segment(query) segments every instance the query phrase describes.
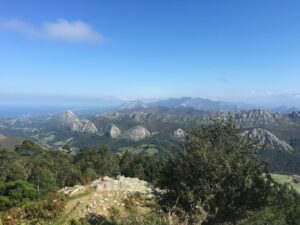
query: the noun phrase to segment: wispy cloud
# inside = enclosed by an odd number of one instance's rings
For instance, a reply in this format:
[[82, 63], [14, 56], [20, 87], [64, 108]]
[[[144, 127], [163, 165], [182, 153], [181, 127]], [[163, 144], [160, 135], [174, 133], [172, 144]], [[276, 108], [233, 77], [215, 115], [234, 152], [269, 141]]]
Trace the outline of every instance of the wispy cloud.
[[103, 35], [95, 30], [87, 23], [80, 20], [73, 21], [69, 21], [62, 19], [54, 21], [48, 21], [43, 23], [40, 27], [36, 27], [29, 23], [24, 21], [18, 20], [9, 20], [0, 22], [0, 27], [6, 30], [9, 30], [21, 33], [31, 38], [46, 39], [57, 40], [71, 42], [83, 42], [98, 43], [102, 43], [106, 41]]

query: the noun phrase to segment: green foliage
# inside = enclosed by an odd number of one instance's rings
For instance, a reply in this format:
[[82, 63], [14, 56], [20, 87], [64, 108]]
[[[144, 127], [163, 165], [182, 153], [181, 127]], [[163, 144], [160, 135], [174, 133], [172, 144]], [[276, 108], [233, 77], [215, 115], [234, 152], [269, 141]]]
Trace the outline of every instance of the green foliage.
[[275, 181], [280, 184], [290, 184], [300, 195], [300, 182], [299, 178], [295, 178], [295, 177], [289, 175], [275, 174], [271, 174], [271, 175], [274, 180]]
[[141, 225], [139, 224], [148, 225], [167, 225], [169, 224], [166, 215], [161, 214], [154, 212], [149, 212], [151, 213], [143, 214], [144, 215], [131, 214], [129, 218], [126, 219], [116, 224], [121, 225]]
[[85, 169], [85, 170], [83, 174], [83, 177], [85, 180], [86, 181], [89, 183], [90, 182], [93, 180], [97, 179], [99, 176], [93, 168], [89, 168]]
[[71, 219], [71, 220], [69, 224], [72, 225], [89, 225], [90, 223], [84, 219], [80, 219], [75, 218]]
[[71, 186], [77, 183], [81, 178], [81, 173], [79, 169], [74, 163], [73, 157], [62, 152], [58, 151], [52, 151], [49, 153], [50, 157], [49, 159], [51, 162], [51, 169], [55, 175], [57, 184], [58, 188], [59, 187]]
[[113, 177], [120, 174], [127, 176], [136, 177], [150, 181], [157, 182], [163, 164], [161, 162], [158, 157], [150, 156], [144, 157], [125, 153], [120, 162], [120, 156], [112, 152], [109, 147], [104, 145], [97, 151], [90, 148], [82, 148], [76, 156], [69, 155], [63, 152], [55, 150], [44, 150], [38, 145], [29, 140], [16, 147], [16, 151], [0, 150], [0, 181], [12, 181], [20, 179], [31, 182], [41, 195], [48, 192], [67, 186], [72, 186], [79, 182], [88, 183], [102, 176], [109, 176]]
[[19, 161], [15, 162], [10, 166], [9, 167], [7, 171], [6, 177], [6, 181], [11, 181], [22, 180], [26, 180], [27, 178], [27, 176], [25, 172], [24, 166], [19, 164], [18, 162]]
[[18, 180], [18, 181], [3, 183], [5, 182], [0, 182], [0, 210], [5, 210], [13, 206], [20, 206], [32, 200], [36, 199], [38, 195], [37, 191], [32, 185], [25, 181]]
[[69, 224], [149, 224], [190, 223], [256, 225], [268, 224], [289, 225], [300, 224], [300, 202], [299, 195], [288, 185], [281, 185], [273, 181], [258, 158], [256, 150], [252, 144], [242, 136], [232, 121], [218, 122], [210, 126], [204, 126], [194, 129], [190, 135], [190, 141], [166, 161], [156, 155], [148, 155], [132, 154], [126, 151], [121, 155], [113, 153], [108, 146], [101, 146], [98, 151], [90, 148], [82, 148], [76, 156], [69, 155], [64, 152], [53, 150], [46, 151], [31, 141], [24, 141], [22, 145], [16, 147], [16, 151], [0, 150], [0, 212], [0, 217], [9, 219], [11, 225], [24, 220], [42, 224], [53, 221], [62, 211], [65, 201], [61, 196], [52, 196], [52, 192], [62, 187], [75, 185], [80, 182], [87, 183], [101, 176], [114, 176], [121, 174], [130, 177], [137, 177], [158, 185], [166, 191], [160, 193], [160, 203], [169, 214], [163, 213], [157, 210], [141, 215], [136, 212], [133, 204], [127, 203], [127, 209], [131, 212], [129, 217], [120, 220], [116, 217], [106, 218], [96, 215], [90, 215], [84, 219], [72, 219]]
[[82, 180], [90, 180], [96, 178], [94, 177], [103, 176], [114, 176], [118, 175], [120, 170], [119, 167], [119, 158], [115, 153], [114, 155], [108, 147], [109, 146], [101, 146], [98, 152], [94, 150], [89, 148], [85, 148], [81, 149], [79, 153], [75, 158], [75, 164], [80, 170], [82, 174], [83, 175]]
[[231, 120], [223, 122], [216, 122], [210, 126], [202, 126], [192, 131], [190, 135], [190, 142], [180, 152], [170, 159], [168, 165], [164, 171], [161, 183], [161, 187], [168, 190], [162, 197], [162, 203], [169, 209], [175, 206], [179, 209], [183, 216], [188, 215], [191, 222], [197, 222], [212, 221], [219, 222], [230, 221], [234, 222], [245, 213], [250, 210], [255, 210], [265, 205], [267, 195], [269, 191], [269, 175], [263, 175], [264, 168], [257, 158], [255, 149], [240, 133], [233, 122]]
[[100, 159], [96, 164], [96, 170], [100, 176], [114, 176], [118, 175], [120, 170], [119, 167], [119, 157], [118, 159], [117, 155], [113, 154], [107, 145], [102, 145], [104, 146], [101, 146], [98, 152], [99, 157]]
[[46, 167], [42, 167], [38, 166], [32, 171], [31, 177], [30, 175], [29, 181], [37, 187], [38, 191], [42, 190], [45, 191], [50, 191], [55, 189], [56, 187], [56, 181], [54, 175], [50, 169]]
[[25, 212], [25, 218], [30, 221], [38, 220], [43, 221], [53, 221], [62, 211], [64, 207], [65, 203], [65, 199], [63, 196], [59, 195], [51, 195], [45, 199], [40, 199], [42, 200], [32, 202], [26, 206], [24, 210]]
[[270, 208], [271, 206], [277, 214], [280, 214], [285, 218], [286, 224], [300, 224], [300, 196], [291, 186], [287, 184], [283, 185], [278, 184], [274, 184], [274, 185], [270, 194], [269, 204]]
[[[0, 149], [0, 181], [10, 181], [14, 180], [15, 175], [20, 176], [18, 171], [20, 170], [23, 171], [20, 163], [21, 162], [17, 163], [20, 156], [14, 151], [2, 149], [1, 151]], [[17, 172], [17, 174], [13, 173], [16, 172]], [[18, 167], [20, 167], [19, 168], [15, 168]], [[21, 169], [18, 169], [20, 168], [21, 166]]]
[[120, 161], [120, 166], [121, 174], [126, 176], [129, 177], [137, 177], [144, 180], [149, 181], [153, 183], [157, 183], [160, 178], [160, 174], [162, 169], [164, 166], [164, 161], [156, 155], [152, 156], [147, 156], [143, 157], [143, 156], [132, 154], [126, 151], [123, 155]]
[[39, 153], [43, 151], [42, 147], [33, 142], [34, 141], [29, 140], [25, 140], [21, 145], [17, 146], [15, 150], [18, 154], [23, 155], [33, 155]]
[[288, 185], [284, 185], [273, 183], [271, 191], [270, 191], [266, 207], [260, 210], [252, 212], [246, 218], [239, 221], [238, 225], [263, 225], [267, 224], [284, 225], [293, 225], [300, 224], [300, 198], [299, 194]]
[[238, 222], [238, 225], [266, 225], [270, 224], [275, 225], [287, 225], [286, 221], [285, 223], [284, 215], [280, 214], [279, 214], [273, 210], [273, 208], [266, 207], [259, 211], [254, 213], [251, 215], [249, 215], [247, 219], [242, 220]]
[[98, 224], [105, 225], [166, 225], [171, 224], [168, 221], [167, 216], [164, 214], [154, 212], [150, 212], [145, 214], [141, 214], [133, 213], [128, 216], [130, 217], [124, 218], [125, 217], [120, 218], [120, 216], [116, 210], [110, 218], [107, 218], [99, 215], [93, 214], [88, 215], [86, 218], [79, 218], [81, 219], [74, 218], [70, 220], [69, 224], [72, 225], [100, 225]]

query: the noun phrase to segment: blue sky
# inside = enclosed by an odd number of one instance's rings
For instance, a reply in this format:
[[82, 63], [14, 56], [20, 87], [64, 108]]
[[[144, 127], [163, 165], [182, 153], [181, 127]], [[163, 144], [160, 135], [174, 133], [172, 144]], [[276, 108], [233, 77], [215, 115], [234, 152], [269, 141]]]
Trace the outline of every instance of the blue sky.
[[0, 0], [0, 86], [0, 100], [35, 98], [41, 99], [70, 97], [91, 98], [103, 96], [114, 96], [128, 99], [137, 98], [161, 98], [187, 96], [202, 97], [224, 100], [245, 100], [253, 98], [273, 96], [300, 96], [300, 0], [229, 0], [223, 1], [217, 0], [173, 1], [165, 0], [113, 0], [67, 1]]

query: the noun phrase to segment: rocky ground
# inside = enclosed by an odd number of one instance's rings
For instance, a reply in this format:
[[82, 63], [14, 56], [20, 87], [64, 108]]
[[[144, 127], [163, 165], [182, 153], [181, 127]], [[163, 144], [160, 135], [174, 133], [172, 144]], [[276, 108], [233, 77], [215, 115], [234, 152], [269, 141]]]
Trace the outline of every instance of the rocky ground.
[[90, 184], [85, 186], [77, 185], [73, 187], [67, 187], [59, 191], [70, 197], [65, 207], [63, 214], [60, 219], [60, 223], [63, 224], [72, 218], [83, 218], [89, 215], [97, 215], [106, 217], [110, 217], [116, 211], [122, 216], [126, 217], [126, 216], [132, 208], [142, 213], [150, 210], [146, 205], [147, 200], [149, 202], [153, 197], [153, 188], [145, 181], [140, 180], [136, 178], [130, 178], [122, 176], [118, 176], [117, 178], [106, 177], [95, 180]]

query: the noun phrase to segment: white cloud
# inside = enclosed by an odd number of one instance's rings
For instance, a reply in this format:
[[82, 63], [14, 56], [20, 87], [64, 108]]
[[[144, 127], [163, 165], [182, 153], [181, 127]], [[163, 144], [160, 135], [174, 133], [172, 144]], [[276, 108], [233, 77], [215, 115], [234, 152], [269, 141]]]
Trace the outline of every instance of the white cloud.
[[102, 34], [96, 31], [87, 23], [80, 20], [73, 21], [69, 21], [61, 19], [52, 22], [44, 22], [40, 28], [35, 27], [31, 24], [23, 21], [17, 20], [10, 20], [1, 22], [0, 25], [3, 29], [14, 31], [24, 34], [31, 38], [36, 38], [58, 40], [70, 42], [86, 42], [101, 43], [105, 41], [105, 39]]
[[79, 41], [97, 42], [104, 41], [104, 40], [103, 36], [99, 33], [93, 30], [91, 26], [88, 24], [84, 22], [79, 20], [77, 21], [71, 22], [64, 20], [59, 20], [55, 22], [48, 22], [44, 23], [43, 27], [43, 31], [46, 36], [50, 38], [55, 39], [68, 41], [81, 42]]

